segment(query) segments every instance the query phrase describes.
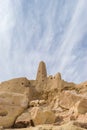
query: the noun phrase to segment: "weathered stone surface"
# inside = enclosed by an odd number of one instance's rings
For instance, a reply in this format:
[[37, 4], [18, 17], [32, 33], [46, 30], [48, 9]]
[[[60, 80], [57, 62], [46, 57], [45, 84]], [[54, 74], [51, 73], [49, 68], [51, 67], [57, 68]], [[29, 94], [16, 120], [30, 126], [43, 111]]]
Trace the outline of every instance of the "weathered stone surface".
[[77, 120], [77, 122], [86, 123], [87, 125], [87, 113], [85, 114], [79, 114]]
[[17, 118], [16, 122], [25, 121], [30, 121], [31, 117], [30, 113], [29, 112], [25, 112], [23, 113]]
[[33, 126], [34, 128], [35, 125], [33, 120], [32, 119], [33, 117], [31, 115], [31, 110], [26, 109], [28, 110], [26, 111], [19, 116], [16, 120], [13, 127], [16, 128], [23, 128]]
[[29, 104], [31, 108], [32, 107], [41, 106], [47, 103], [46, 102], [45, 100], [33, 100], [29, 102], [31, 103]]
[[72, 92], [73, 91], [66, 91], [62, 93], [60, 97], [60, 103], [59, 103], [61, 107], [68, 109], [69, 109], [75, 105], [75, 103], [84, 98], [83, 96], [82, 98], [82, 96]]
[[79, 101], [77, 105], [77, 109], [78, 113], [84, 114], [87, 113], [87, 98], [83, 98], [83, 99]]
[[34, 107], [31, 111], [31, 117], [33, 120], [35, 124], [35, 125], [44, 124], [49, 124], [54, 123], [54, 122], [56, 118], [55, 114], [51, 111], [47, 110], [44, 110], [38, 107]]
[[18, 94], [14, 93], [16, 94], [12, 93], [1, 93], [3, 94], [2, 96], [0, 92], [0, 125], [2, 125], [4, 127], [8, 127], [12, 126], [17, 116], [21, 114], [23, 112], [26, 107], [27, 109], [28, 101], [29, 100], [25, 97], [26, 96], [22, 94]]
[[27, 78], [14, 78], [16, 79], [12, 79], [1, 83], [0, 86], [0, 93], [1, 91], [10, 92], [19, 93], [24, 94], [28, 92], [29, 93], [28, 91], [30, 86], [31, 86], [30, 83], [29, 79], [28, 81]]
[[82, 83], [78, 85], [75, 84], [71, 82], [70, 83], [63, 80], [60, 73], [58, 73], [54, 76], [47, 76], [47, 72], [45, 63], [42, 60], [39, 65], [37, 74], [36, 79], [37, 80], [29, 80], [25, 78], [18, 78], [14, 79], [4, 82], [0, 83], [0, 123], [1, 129], [13, 127], [16, 128], [23, 128], [23, 130], [74, 130], [83, 130], [87, 129], [87, 82]]
[[28, 100], [29, 102], [28, 96], [29, 92], [29, 88], [25, 88], [29, 85], [28, 83], [30, 82], [26, 79], [24, 78], [20, 79], [22, 78], [18, 79], [14, 79], [6, 82], [1, 83], [0, 88], [0, 125], [4, 127], [11, 127], [13, 124], [17, 116], [19, 116], [28, 106]]

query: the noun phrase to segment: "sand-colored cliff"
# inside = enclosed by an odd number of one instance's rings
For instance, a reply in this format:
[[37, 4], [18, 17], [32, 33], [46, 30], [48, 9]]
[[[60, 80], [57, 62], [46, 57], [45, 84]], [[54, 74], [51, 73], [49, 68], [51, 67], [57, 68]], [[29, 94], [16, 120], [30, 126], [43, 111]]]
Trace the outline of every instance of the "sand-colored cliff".
[[22, 128], [24, 130], [37, 130], [65, 130], [83, 130], [87, 129], [87, 82], [82, 83], [80, 84], [70, 83], [63, 80], [61, 75], [62, 74], [58, 73], [53, 76], [51, 76], [47, 75], [46, 65], [42, 60], [39, 65], [38, 70], [36, 76], [36, 80], [30, 80], [24, 77], [20, 78], [12, 79], [8, 81], [2, 82], [0, 85], [0, 129], [18, 129]]

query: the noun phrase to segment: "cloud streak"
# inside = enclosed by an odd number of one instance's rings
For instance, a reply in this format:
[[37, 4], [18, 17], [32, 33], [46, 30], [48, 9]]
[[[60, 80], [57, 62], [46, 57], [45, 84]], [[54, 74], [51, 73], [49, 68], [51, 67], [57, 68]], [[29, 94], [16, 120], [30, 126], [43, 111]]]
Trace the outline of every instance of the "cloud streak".
[[49, 75], [50, 74], [54, 74], [58, 72], [61, 72], [64, 79], [68, 81], [74, 81], [78, 83], [87, 79], [86, 73], [87, 73], [86, 69], [87, 63], [87, 54], [86, 50], [87, 46], [87, 37], [86, 39], [87, 31], [87, 20], [86, 15], [87, 17], [87, 11], [86, 7], [87, 3], [86, 0], [60, 0], [25, 0], [18, 1], [14, 0], [15, 1], [7, 0], [0, 0], [0, 81], [7, 80], [11, 78], [23, 76], [30, 78], [28, 79], [35, 78], [38, 65], [38, 64], [40, 60], [44, 60], [46, 62]]

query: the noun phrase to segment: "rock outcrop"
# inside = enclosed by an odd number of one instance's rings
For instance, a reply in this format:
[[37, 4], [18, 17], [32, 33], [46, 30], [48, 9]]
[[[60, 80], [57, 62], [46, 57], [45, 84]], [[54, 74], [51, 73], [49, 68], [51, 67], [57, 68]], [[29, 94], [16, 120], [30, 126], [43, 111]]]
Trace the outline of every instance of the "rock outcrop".
[[46, 124], [50, 124], [55, 122], [56, 116], [55, 115], [52, 111], [48, 110], [44, 110], [39, 107], [34, 107], [31, 111], [31, 117], [33, 120], [35, 125]]
[[18, 116], [28, 107], [29, 97], [28, 99], [29, 92], [30, 82], [25, 78], [17, 78], [19, 79], [14, 79], [9, 81], [3, 82], [1, 83], [0, 88], [0, 125], [4, 127], [11, 127], [14, 123], [17, 117]]
[[48, 76], [45, 63], [42, 60], [39, 65], [37, 73], [36, 80], [29, 80], [26, 78], [18, 78], [7, 81], [0, 83], [0, 129], [6, 129], [11, 130], [14, 128], [18, 130], [21, 128], [21, 130], [29, 130], [27, 129], [34, 130], [61, 130], [86, 130], [87, 128], [87, 82], [82, 83], [80, 84], [76, 84], [71, 82], [67, 82], [63, 80], [61, 74], [59, 73], [53, 76], [52, 75]]

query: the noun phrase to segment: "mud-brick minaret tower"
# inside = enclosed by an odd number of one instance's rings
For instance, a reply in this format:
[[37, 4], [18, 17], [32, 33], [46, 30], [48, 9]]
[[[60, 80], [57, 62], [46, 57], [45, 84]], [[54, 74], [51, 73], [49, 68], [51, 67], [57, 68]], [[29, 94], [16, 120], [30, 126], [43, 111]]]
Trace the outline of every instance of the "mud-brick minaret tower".
[[47, 77], [47, 72], [45, 63], [42, 61], [41, 61], [38, 68], [36, 79], [38, 82], [43, 82]]

